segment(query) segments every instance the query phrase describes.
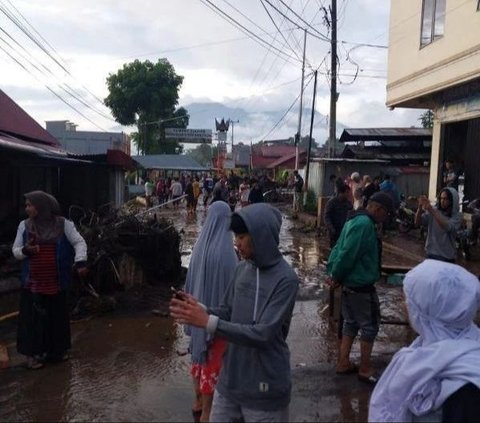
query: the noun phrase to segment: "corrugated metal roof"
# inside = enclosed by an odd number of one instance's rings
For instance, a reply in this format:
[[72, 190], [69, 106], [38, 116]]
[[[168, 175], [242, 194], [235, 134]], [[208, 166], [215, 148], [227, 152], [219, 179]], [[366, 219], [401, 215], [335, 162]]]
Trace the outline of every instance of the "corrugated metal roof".
[[7, 149], [18, 150], [39, 155], [53, 155], [59, 157], [67, 157], [67, 152], [60, 148], [56, 146], [39, 143], [28, 141], [23, 140], [9, 135], [0, 133], [0, 146]]
[[17, 137], [26, 138], [37, 141], [41, 143], [53, 146], [61, 146], [57, 139], [50, 134], [43, 128], [9, 97], [0, 89], [0, 131], [9, 133]]
[[413, 139], [424, 140], [429, 140], [432, 136], [432, 130], [424, 128], [349, 128], [344, 130], [340, 138], [339, 142], [356, 141], [370, 141], [409, 140]]
[[180, 170], [191, 171], [206, 171], [209, 169], [202, 166], [192, 158], [186, 155], [166, 154], [159, 155], [132, 156], [132, 159], [139, 163], [143, 168], [148, 169]]

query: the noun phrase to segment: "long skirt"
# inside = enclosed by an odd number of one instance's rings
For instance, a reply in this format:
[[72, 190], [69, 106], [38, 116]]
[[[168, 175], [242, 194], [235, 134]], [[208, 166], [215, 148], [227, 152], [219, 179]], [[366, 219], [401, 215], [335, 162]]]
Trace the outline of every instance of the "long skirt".
[[17, 342], [17, 351], [21, 354], [31, 357], [45, 355], [51, 360], [61, 359], [64, 355], [71, 347], [71, 339], [69, 315], [66, 292], [62, 291], [53, 295], [49, 295], [34, 293], [27, 289], [23, 289], [21, 293], [18, 323]]

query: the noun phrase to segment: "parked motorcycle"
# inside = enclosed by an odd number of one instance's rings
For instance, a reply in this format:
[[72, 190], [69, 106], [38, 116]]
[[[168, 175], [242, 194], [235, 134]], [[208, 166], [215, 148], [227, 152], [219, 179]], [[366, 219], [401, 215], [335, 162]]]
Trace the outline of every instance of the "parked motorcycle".
[[[409, 196], [407, 200], [402, 194], [400, 205], [397, 211], [397, 215], [396, 220], [398, 227], [398, 231], [401, 233], [406, 233], [413, 229], [419, 228], [415, 223], [415, 218], [416, 210], [408, 207], [408, 202], [416, 200], [416, 197]], [[426, 228], [422, 226], [420, 226], [421, 239], [424, 239]]]

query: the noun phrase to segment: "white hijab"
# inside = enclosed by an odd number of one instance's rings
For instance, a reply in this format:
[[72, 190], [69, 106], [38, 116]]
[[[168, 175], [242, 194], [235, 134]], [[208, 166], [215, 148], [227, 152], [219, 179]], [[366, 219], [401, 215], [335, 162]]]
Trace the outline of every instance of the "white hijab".
[[473, 322], [480, 303], [480, 283], [477, 277], [458, 265], [428, 259], [411, 270], [406, 276], [404, 282], [404, 291], [411, 325], [419, 335], [411, 345], [397, 352], [375, 387], [370, 401], [369, 422], [409, 422], [416, 416], [422, 416], [438, 410], [449, 396], [469, 382], [480, 388], [480, 330]]

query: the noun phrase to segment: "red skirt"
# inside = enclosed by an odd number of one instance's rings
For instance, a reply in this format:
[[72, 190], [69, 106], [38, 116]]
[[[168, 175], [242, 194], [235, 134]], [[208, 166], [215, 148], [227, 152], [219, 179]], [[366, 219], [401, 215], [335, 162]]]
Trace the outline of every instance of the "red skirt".
[[192, 377], [198, 380], [201, 394], [208, 395], [212, 395], [214, 392], [222, 366], [223, 356], [227, 347], [227, 341], [222, 338], [214, 337], [208, 346], [206, 362], [201, 364], [192, 364], [191, 371]]

